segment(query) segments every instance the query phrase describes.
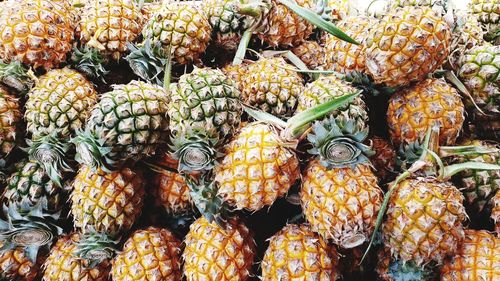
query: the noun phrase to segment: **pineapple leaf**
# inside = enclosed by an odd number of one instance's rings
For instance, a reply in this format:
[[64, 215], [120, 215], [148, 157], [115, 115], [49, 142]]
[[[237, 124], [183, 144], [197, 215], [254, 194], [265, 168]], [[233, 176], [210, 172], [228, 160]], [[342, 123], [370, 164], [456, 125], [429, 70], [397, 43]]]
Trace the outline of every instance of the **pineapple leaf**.
[[244, 108], [245, 112], [250, 116], [256, 120], [259, 121], [270, 123], [280, 128], [284, 128], [287, 126], [287, 122], [286, 122], [271, 114], [263, 111], [261, 111], [245, 105]]
[[29, 74], [29, 70], [21, 63], [17, 61], [14, 61], [10, 63], [5, 63], [0, 59], [0, 83], [6, 86], [15, 90], [20, 93], [25, 93], [33, 86], [34, 82], [32, 78]]
[[454, 175], [464, 170], [470, 169], [477, 170], [500, 170], [500, 165], [486, 163], [480, 162], [464, 162], [466, 163], [461, 163], [449, 165], [445, 167], [443, 172], [441, 176], [441, 178], [445, 179], [449, 179], [450, 178]]
[[103, 56], [95, 49], [87, 47], [83, 48], [78, 48], [74, 47], [70, 60], [71, 65], [77, 70], [81, 72], [91, 80], [99, 80], [104, 83], [106, 83], [104, 77], [110, 72], [104, 68], [105, 60]]
[[80, 239], [77, 244], [77, 248], [76, 257], [86, 260], [88, 263], [88, 267], [93, 268], [100, 264], [103, 261], [111, 259], [117, 252], [120, 239], [112, 240], [107, 234], [98, 232], [93, 229], [90, 229], [85, 232]]

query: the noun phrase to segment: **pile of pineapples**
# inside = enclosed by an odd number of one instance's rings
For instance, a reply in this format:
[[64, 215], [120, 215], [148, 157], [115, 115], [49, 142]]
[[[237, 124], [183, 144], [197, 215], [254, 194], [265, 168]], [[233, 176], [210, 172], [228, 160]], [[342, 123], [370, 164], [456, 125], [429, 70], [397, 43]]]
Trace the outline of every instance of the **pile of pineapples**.
[[500, 0], [472, 0], [467, 9], [458, 11], [446, 0], [390, 0], [382, 12], [356, 11], [347, 0], [208, 0], [198, 1], [80, 0], [0, 0], [0, 280], [82, 281], [87, 280], [313, 280], [500, 280], [500, 67]]

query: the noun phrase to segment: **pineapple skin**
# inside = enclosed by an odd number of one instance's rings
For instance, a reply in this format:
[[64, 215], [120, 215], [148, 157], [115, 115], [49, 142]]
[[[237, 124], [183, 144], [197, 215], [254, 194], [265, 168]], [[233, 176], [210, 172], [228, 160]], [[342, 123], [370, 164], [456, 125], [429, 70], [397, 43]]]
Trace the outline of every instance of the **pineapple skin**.
[[500, 237], [500, 193], [498, 190], [495, 195], [492, 199], [492, 205], [491, 218], [495, 225], [495, 227], [494, 227], [497, 237]]
[[290, 50], [298, 57], [299, 57], [301, 61], [305, 63], [308, 68], [312, 70], [316, 69], [323, 68], [326, 62], [326, 57], [325, 50], [320, 44], [315, 41], [306, 41]]
[[[44, 258], [38, 258], [37, 262], [32, 262], [25, 254], [24, 248], [16, 248], [3, 251], [0, 252], [0, 279], [9, 280], [13, 280], [32, 281], [40, 277], [41, 271], [40, 266]], [[0, 242], [0, 247], [2, 247], [4, 243]]]
[[11, 151], [16, 147], [16, 143], [19, 137], [19, 132], [18, 125], [22, 119], [22, 114], [20, 110], [20, 106], [17, 98], [9, 93], [4, 87], [0, 87], [0, 160], [5, 160]]
[[382, 182], [389, 182], [394, 176], [396, 169], [396, 161], [397, 157], [396, 152], [390, 143], [386, 140], [377, 136], [371, 137], [372, 145], [372, 150], [376, 153], [369, 158], [375, 170], [374, 172], [379, 180]]

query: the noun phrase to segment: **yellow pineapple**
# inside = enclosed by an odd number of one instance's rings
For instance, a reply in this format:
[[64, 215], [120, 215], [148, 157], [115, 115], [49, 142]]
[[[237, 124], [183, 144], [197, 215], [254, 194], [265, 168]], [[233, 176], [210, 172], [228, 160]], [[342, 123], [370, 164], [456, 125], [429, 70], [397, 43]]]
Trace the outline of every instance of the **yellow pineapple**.
[[347, 18], [351, 9], [351, 8], [349, 0], [327, 0], [327, 7], [331, 10], [329, 15], [332, 21], [336, 21], [343, 20]]
[[0, 86], [0, 160], [5, 160], [8, 155], [16, 145], [18, 138], [18, 126], [21, 121], [22, 117], [19, 104], [17, 99], [12, 95], [4, 88]]
[[315, 41], [306, 41], [301, 44], [291, 49], [291, 51], [305, 63], [308, 68], [312, 70], [324, 67], [326, 57], [325, 56], [325, 49], [321, 46]]
[[[23, 248], [16, 248], [10, 249], [0, 250], [0, 279], [5, 280], [13, 280], [32, 281], [38, 278], [41, 272], [40, 266], [43, 260], [44, 259], [40, 256], [36, 262], [31, 261], [26, 254]], [[4, 246], [0, 240], [0, 249]]]
[[310, 226], [305, 224], [299, 225], [295, 225], [291, 224], [286, 226], [281, 230], [269, 239], [269, 246], [266, 251], [261, 265], [262, 269], [262, 280], [266, 281], [283, 280], [336, 280], [340, 275], [337, 267], [338, 265], [339, 255], [334, 247], [328, 244], [328, 242], [312, 230]]
[[256, 250], [255, 243], [249, 229], [241, 222], [235, 218], [229, 219], [223, 229], [214, 222], [210, 223], [202, 216], [190, 226], [190, 230], [186, 236], [184, 243], [186, 247], [183, 254], [184, 266], [184, 274], [187, 281], [203, 280], [222, 281], [230, 280], [239, 281], [244, 281], [249, 279]]
[[112, 263], [112, 277], [114, 281], [123, 281], [127, 280], [144, 281], [176, 281], [181, 280], [182, 276], [181, 265], [181, 243], [169, 230], [153, 227], [148, 228], [134, 232], [125, 243], [123, 249], [114, 259]]
[[221, 69], [224, 74], [235, 83], [235, 85], [242, 93], [243, 89], [243, 81], [247, 72], [248, 64], [244, 63], [237, 65], [232, 64], [228, 64]]

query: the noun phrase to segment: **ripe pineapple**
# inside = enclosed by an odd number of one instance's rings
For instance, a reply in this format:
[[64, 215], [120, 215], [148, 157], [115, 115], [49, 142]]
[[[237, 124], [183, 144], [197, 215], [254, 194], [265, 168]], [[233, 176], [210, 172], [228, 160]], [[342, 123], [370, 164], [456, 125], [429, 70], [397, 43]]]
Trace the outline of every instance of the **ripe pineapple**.
[[323, 67], [325, 63], [326, 59], [325, 49], [321, 46], [315, 41], [304, 41], [303, 43], [291, 49], [292, 52], [303, 62], [304, 62], [309, 69], [314, 70]]
[[269, 125], [257, 122], [245, 125], [226, 148], [226, 155], [215, 169], [215, 181], [218, 185], [218, 193], [229, 205], [238, 209], [246, 209], [252, 211], [256, 211], [266, 206], [271, 206], [276, 199], [285, 195], [290, 188], [300, 176], [299, 164], [298, 159], [294, 151], [286, 146], [275, 130]]
[[498, 62], [500, 58], [500, 46], [485, 45], [475, 47], [467, 51], [460, 61], [460, 67], [458, 76], [471, 93], [473, 99], [476, 105], [482, 110], [484, 114], [478, 112], [474, 105], [468, 99], [466, 104], [472, 116], [472, 121], [476, 127], [476, 133], [482, 137], [494, 139], [500, 137], [500, 116], [499, 109], [500, 87], [500, 66]]
[[481, 230], [465, 230], [465, 238], [455, 256], [445, 263], [441, 270], [441, 276], [440, 280], [446, 281], [479, 280], [490, 280], [492, 281], [500, 279], [500, 269], [498, 265], [500, 264], [500, 238], [496, 237], [487, 231]]
[[[35, 262], [31, 261], [25, 253], [24, 248], [15, 248], [13, 249], [8, 249], [0, 250], [0, 279], [3, 280], [13, 280], [32, 281], [38, 278], [40, 273], [41, 273], [40, 266], [42, 262], [42, 258]], [[1, 241], [0, 240], [0, 249], [5, 245]]]
[[327, 7], [331, 10], [329, 15], [331, 20], [333, 21], [337, 21], [346, 19], [349, 15], [351, 8], [349, 0], [327, 0]]
[[393, 179], [394, 174], [396, 169], [396, 161], [397, 157], [396, 152], [390, 143], [386, 140], [377, 136], [375, 136], [371, 138], [372, 144], [372, 149], [375, 153], [370, 159], [371, 162], [375, 169], [374, 173], [381, 182], [387, 182]]
[[106, 57], [110, 57], [118, 61], [127, 51], [127, 44], [136, 40], [141, 33], [144, 20], [137, 2], [133, 0], [85, 0], [85, 5], [80, 14], [81, 19], [79, 25], [80, 40], [83, 44], [98, 50]]
[[336, 280], [339, 276], [338, 265], [339, 255], [334, 247], [312, 230], [310, 226], [306, 225], [295, 225], [291, 224], [286, 226], [281, 230], [269, 239], [269, 246], [266, 251], [261, 265], [262, 269], [262, 280], [266, 281], [283, 280]]
[[457, 91], [442, 79], [429, 78], [403, 90], [390, 97], [387, 118], [391, 140], [395, 147], [399, 147], [401, 145], [423, 140], [428, 129], [434, 126], [439, 126], [440, 130], [439, 136], [441, 145], [450, 145], [454, 144], [460, 132], [464, 119], [464, 106]]
[[66, 0], [25, 0], [21, 1], [15, 0], [9, 0], [3, 3], [3, 8], [0, 14], [0, 57], [5, 61], [19, 61], [36, 68], [42, 67], [46, 69], [50, 69], [58, 66], [66, 60], [66, 54], [71, 50], [71, 46], [74, 38], [74, 23], [71, 14], [71, 10], [70, 3]]
[[184, 274], [187, 281], [202, 280], [221, 280], [219, 281], [233, 280], [244, 281], [249, 279], [251, 272], [250, 273], [256, 251], [255, 243], [249, 229], [241, 222], [235, 218], [228, 220], [224, 229], [220, 227], [214, 222], [210, 223], [202, 216], [190, 226], [190, 230], [185, 239], [184, 243], [186, 247], [183, 253], [184, 267]]
[[382, 226], [382, 235], [385, 246], [389, 247], [392, 256], [403, 262], [413, 261], [417, 267], [432, 261], [440, 263], [448, 256], [456, 253], [460, 244], [464, 237], [464, 228], [462, 224], [466, 218], [465, 209], [462, 203], [464, 199], [459, 190], [449, 182], [443, 182], [431, 177], [424, 178], [419, 177], [406, 179], [398, 183], [395, 191], [390, 197], [385, 220]]
[[62, 280], [69, 281], [79, 281], [83, 280], [96, 281], [104, 281], [108, 280], [110, 269], [110, 262], [106, 260], [99, 264], [93, 267], [89, 265], [89, 260], [78, 258], [78, 244], [82, 237], [77, 233], [72, 233], [67, 235], [61, 236], [51, 250], [50, 253], [43, 266], [44, 270], [43, 281], [58, 281]]
[[500, 193], [498, 190], [495, 195], [492, 199], [492, 204], [491, 219], [494, 221], [495, 225], [495, 231], [498, 237], [499, 236], [500, 238]]
[[279, 117], [289, 117], [293, 115], [297, 105], [297, 99], [304, 90], [303, 80], [297, 72], [287, 69], [293, 67], [285, 62], [284, 58], [278, 57], [273, 58], [263, 58], [256, 62], [249, 64], [241, 85], [242, 89], [242, 99], [246, 104], [250, 105]]
[[124, 280], [165, 281], [170, 280], [174, 281], [181, 280], [182, 276], [181, 265], [181, 243], [169, 230], [153, 227], [148, 228], [134, 232], [125, 243], [122, 251], [114, 259], [112, 265], [112, 276], [113, 280], [118, 281]]
[[18, 131], [18, 125], [21, 121], [22, 116], [20, 111], [20, 107], [17, 99], [13, 96], [4, 88], [0, 86], [0, 160], [5, 161], [9, 154], [14, 148], [18, 139], [19, 132]]
[[366, 72], [365, 59], [365, 47], [367, 35], [378, 21], [376, 19], [365, 16], [357, 16], [344, 19], [337, 24], [337, 26], [353, 39], [360, 43], [360, 45], [355, 45], [339, 39], [331, 34], [326, 35], [325, 45], [326, 55], [326, 65], [329, 70], [334, 70], [341, 73], [348, 73], [353, 71]]
[[82, 164], [109, 170], [116, 168], [128, 159], [136, 160], [154, 153], [158, 145], [165, 143], [167, 136], [168, 125], [167, 110], [168, 96], [165, 90], [158, 86], [138, 81], [133, 81], [125, 85], [115, 85], [113, 91], [102, 94], [99, 101], [92, 110], [84, 131], [77, 132], [77, 136], [71, 140], [76, 146], [76, 160]]
[[150, 39], [154, 42], [161, 42], [164, 49], [168, 51], [170, 49], [173, 61], [183, 65], [197, 61], [205, 51], [210, 40], [212, 28], [206, 16], [205, 11], [203, 12], [195, 4], [178, 2], [172, 3], [166, 0], [160, 9], [156, 11], [147, 24], [143, 27], [143, 35], [145, 39]]
[[241, 92], [243, 92], [243, 81], [245, 77], [247, 72], [248, 64], [244, 63], [238, 65], [228, 64], [221, 69], [224, 74], [231, 80], [232, 80], [235, 85], [240, 91]]
[[451, 39], [451, 29], [440, 15], [428, 7], [418, 7], [408, 6], [390, 11], [372, 30], [366, 41], [366, 67], [376, 84], [385, 83], [388, 87], [405, 86], [413, 82], [421, 81], [429, 74], [441, 66], [448, 56]]

